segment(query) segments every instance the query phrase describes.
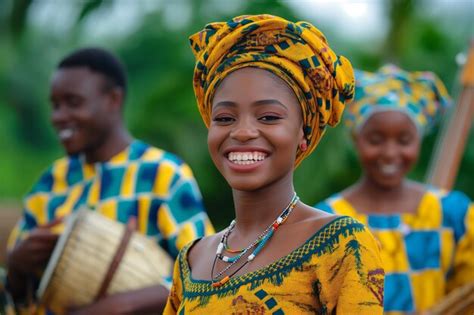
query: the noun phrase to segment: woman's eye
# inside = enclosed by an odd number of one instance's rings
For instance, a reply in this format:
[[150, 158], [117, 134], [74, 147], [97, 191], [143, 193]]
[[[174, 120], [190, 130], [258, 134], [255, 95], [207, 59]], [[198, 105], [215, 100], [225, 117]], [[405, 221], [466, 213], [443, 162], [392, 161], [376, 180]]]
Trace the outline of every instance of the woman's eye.
[[281, 119], [281, 117], [276, 115], [265, 115], [259, 118], [260, 121], [268, 122], [275, 121]]
[[412, 140], [412, 137], [410, 136], [405, 136], [399, 139], [399, 143], [402, 145], [407, 145], [411, 144]]
[[378, 136], [372, 136], [368, 138], [368, 142], [373, 145], [378, 145], [382, 143], [383, 141], [382, 137]]
[[215, 117], [214, 116], [213, 121], [220, 123], [228, 123], [233, 121], [233, 118], [229, 116], [217, 116], [219, 117]]

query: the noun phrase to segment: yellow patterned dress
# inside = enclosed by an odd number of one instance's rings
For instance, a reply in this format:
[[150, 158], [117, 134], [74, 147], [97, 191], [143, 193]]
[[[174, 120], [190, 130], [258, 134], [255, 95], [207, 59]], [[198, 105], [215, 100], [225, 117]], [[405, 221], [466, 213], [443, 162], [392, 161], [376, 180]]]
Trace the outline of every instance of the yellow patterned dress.
[[384, 307], [387, 314], [401, 314], [424, 311], [430, 308], [444, 296], [449, 290], [467, 283], [474, 281], [474, 207], [467, 196], [459, 192], [445, 192], [430, 188], [423, 196], [416, 213], [395, 213], [390, 215], [364, 214], [358, 213], [350, 203], [339, 194], [335, 195], [320, 203], [315, 207], [331, 213], [351, 216], [368, 226], [381, 245], [381, 254], [386, 274], [385, 281], [385, 302]]
[[187, 245], [180, 253], [176, 262], [173, 279], [173, 285], [164, 314], [330, 314], [334, 312], [341, 314], [382, 314], [384, 272], [382, 268], [376, 241], [364, 225], [349, 217], [339, 217], [322, 228], [312, 236], [302, 245], [287, 255], [261, 269], [239, 276], [233, 277], [221, 287], [212, 287], [211, 282], [206, 280], [197, 280], [193, 278], [187, 260], [188, 251], [192, 244]]
[[[84, 206], [94, 209], [109, 218], [124, 223], [132, 216], [137, 218], [137, 228], [139, 232], [152, 238], [174, 258], [181, 248], [194, 239], [213, 233], [213, 228], [204, 209], [200, 192], [188, 165], [175, 155], [153, 147], [136, 139], [126, 149], [114, 156], [108, 162], [87, 164], [81, 156], [64, 157], [56, 161], [41, 177], [24, 200], [24, 213], [10, 236], [9, 245], [10, 249], [26, 237], [32, 229], [75, 211]], [[53, 314], [41, 307], [37, 314]], [[171, 282], [171, 271], [167, 280]]]

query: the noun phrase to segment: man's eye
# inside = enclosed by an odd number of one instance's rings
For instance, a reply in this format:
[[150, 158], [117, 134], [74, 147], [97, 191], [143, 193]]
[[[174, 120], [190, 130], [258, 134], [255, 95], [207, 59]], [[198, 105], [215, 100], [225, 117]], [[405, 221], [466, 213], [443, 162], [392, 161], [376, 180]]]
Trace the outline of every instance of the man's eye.
[[70, 107], [74, 108], [79, 107], [82, 103], [82, 99], [79, 97], [73, 96], [69, 96], [66, 98], [66, 102]]

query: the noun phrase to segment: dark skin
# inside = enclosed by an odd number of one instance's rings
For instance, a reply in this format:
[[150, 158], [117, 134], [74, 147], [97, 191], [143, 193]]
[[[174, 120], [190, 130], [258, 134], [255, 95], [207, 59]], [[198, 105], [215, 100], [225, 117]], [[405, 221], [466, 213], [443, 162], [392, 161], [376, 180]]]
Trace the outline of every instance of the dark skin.
[[61, 222], [61, 220], [55, 220], [47, 224], [42, 225], [33, 230], [26, 239], [19, 244], [16, 248], [9, 253], [7, 257], [8, 273], [8, 279], [10, 286], [10, 291], [14, 299], [23, 298], [26, 294], [28, 277], [35, 273], [36, 271], [44, 269], [55, 246], [59, 236], [51, 231], [53, 227]]
[[[293, 180], [294, 162], [298, 148], [305, 140], [302, 128], [302, 115], [298, 100], [289, 86], [281, 79], [269, 72], [254, 68], [243, 68], [228, 75], [217, 89], [213, 100], [212, 119], [208, 135], [208, 145], [211, 157], [219, 170], [232, 188], [237, 223], [228, 241], [231, 248], [245, 248], [259, 236], [277, 217], [290, 201], [294, 191]], [[299, 202], [286, 221], [252, 262], [238, 272], [236, 276], [255, 271], [274, 262], [293, 251], [302, 244], [324, 225], [336, 218]], [[188, 260], [194, 279], [211, 280], [211, 268], [217, 247], [223, 232], [202, 239], [190, 250]], [[245, 154], [247, 151], [265, 158], [255, 163], [245, 164], [232, 161], [231, 155]], [[225, 265], [219, 261], [216, 266], [216, 270], [222, 270]]]
[[[106, 161], [123, 150], [131, 143], [132, 139], [124, 125], [122, 111], [124, 93], [120, 87], [111, 87], [106, 78], [102, 74], [94, 72], [85, 67], [58, 69], [53, 76], [50, 99], [52, 104], [51, 119], [52, 124], [58, 133], [58, 137], [68, 154], [83, 153], [87, 162], [92, 163]], [[61, 220], [56, 220], [49, 223], [40, 225], [31, 231], [27, 238], [17, 245], [8, 255], [8, 276], [11, 292], [14, 300], [23, 299], [27, 293], [27, 278], [35, 271], [44, 269], [47, 263], [59, 236], [51, 230]], [[158, 285], [152, 287], [113, 295], [82, 308], [76, 308], [72, 305], [69, 314], [79, 315], [84, 314], [154, 314], [162, 312], [169, 292], [164, 286]]]
[[419, 154], [420, 146], [420, 136], [415, 124], [406, 114], [396, 111], [374, 113], [361, 128], [352, 135], [364, 172], [359, 181], [342, 192], [342, 196], [352, 204], [358, 212], [368, 214], [372, 213], [387, 214], [404, 212], [409, 213], [415, 213], [425, 192], [424, 185], [407, 179], [406, 176], [416, 162]]

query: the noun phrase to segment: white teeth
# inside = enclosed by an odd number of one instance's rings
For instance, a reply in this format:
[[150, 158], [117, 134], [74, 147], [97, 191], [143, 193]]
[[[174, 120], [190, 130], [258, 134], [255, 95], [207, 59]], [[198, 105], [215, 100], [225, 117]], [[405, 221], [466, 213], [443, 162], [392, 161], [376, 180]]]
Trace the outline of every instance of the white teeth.
[[381, 172], [384, 174], [388, 175], [392, 175], [398, 172], [399, 168], [397, 165], [392, 164], [390, 165], [382, 165], [380, 168]]
[[263, 152], [253, 151], [255, 152], [230, 152], [228, 155], [228, 159], [234, 163], [236, 164], [245, 165], [253, 164], [266, 158], [267, 154]]
[[64, 129], [59, 131], [58, 135], [61, 140], [66, 140], [72, 137], [74, 133], [74, 130], [69, 128], [70, 129]]

